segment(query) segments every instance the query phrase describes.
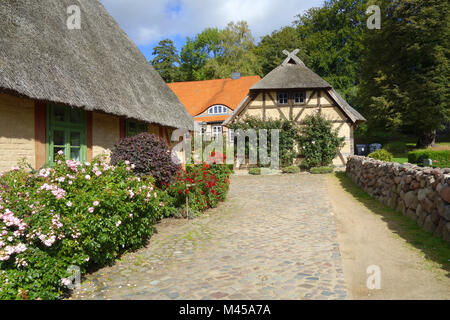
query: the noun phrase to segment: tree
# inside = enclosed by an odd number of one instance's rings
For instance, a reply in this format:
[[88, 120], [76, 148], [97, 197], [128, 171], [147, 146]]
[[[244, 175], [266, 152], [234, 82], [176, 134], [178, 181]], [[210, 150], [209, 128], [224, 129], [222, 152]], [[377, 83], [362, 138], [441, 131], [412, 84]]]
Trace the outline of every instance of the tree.
[[167, 82], [173, 82], [179, 80], [179, 74], [178, 67], [175, 65], [179, 63], [179, 59], [177, 51], [172, 40], [166, 39], [159, 42], [158, 46], [155, 47], [153, 51], [154, 59], [150, 62], [153, 66], [159, 73], [163, 79]]
[[257, 57], [252, 50], [255, 46], [254, 39], [246, 21], [240, 21], [236, 23], [230, 22], [225, 29], [220, 31], [219, 36], [219, 53], [215, 58], [211, 59], [205, 64], [204, 71], [206, 77], [210, 79], [230, 77], [233, 72], [239, 72], [244, 75], [251, 75], [260, 74], [260, 66]]
[[366, 114], [372, 126], [387, 129], [402, 129], [414, 133], [417, 137], [417, 147], [426, 147], [434, 143], [436, 129], [440, 129], [444, 123], [450, 120], [449, 96], [449, 41], [450, 37], [449, 20], [449, 3], [445, 1], [433, 0], [384, 0], [376, 2], [382, 10], [382, 24], [380, 30], [370, 30], [367, 34], [364, 41], [365, 48], [361, 87], [361, 100]]
[[363, 35], [366, 29], [366, 19], [365, 11], [367, 7], [367, 0], [327, 0], [322, 7], [309, 9], [305, 14], [299, 15], [294, 23], [299, 34], [300, 41], [305, 49], [307, 57], [305, 62], [310, 68], [321, 76], [337, 89], [351, 105], [355, 105], [359, 82], [359, 75], [361, 67]]
[[206, 78], [202, 69], [208, 60], [215, 58], [216, 56], [220, 54], [219, 39], [219, 29], [215, 28], [207, 28], [191, 40], [188, 36], [186, 43], [181, 50], [181, 69], [183, 80], [187, 81], [196, 80], [205, 80]]
[[254, 50], [254, 52], [258, 57], [262, 72], [261, 76], [264, 76], [283, 62], [286, 57], [282, 52], [285, 49], [291, 52], [295, 49], [300, 49], [300, 53], [298, 55], [302, 60], [306, 59], [306, 55], [304, 45], [300, 40], [299, 32], [293, 27], [288, 26], [278, 30], [271, 33], [273, 34], [264, 36], [259, 44]]

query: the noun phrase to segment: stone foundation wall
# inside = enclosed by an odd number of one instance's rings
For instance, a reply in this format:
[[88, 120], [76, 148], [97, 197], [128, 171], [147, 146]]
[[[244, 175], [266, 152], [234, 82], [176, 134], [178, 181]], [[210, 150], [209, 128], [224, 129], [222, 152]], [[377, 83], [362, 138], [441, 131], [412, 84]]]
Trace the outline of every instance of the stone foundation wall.
[[411, 164], [401, 164], [381, 161], [359, 156], [350, 156], [346, 166], [346, 173], [355, 183], [368, 193], [390, 207], [395, 209], [404, 215], [414, 220], [427, 231], [433, 232], [435, 236], [441, 237], [450, 242], [450, 168], [442, 169], [424, 168]]

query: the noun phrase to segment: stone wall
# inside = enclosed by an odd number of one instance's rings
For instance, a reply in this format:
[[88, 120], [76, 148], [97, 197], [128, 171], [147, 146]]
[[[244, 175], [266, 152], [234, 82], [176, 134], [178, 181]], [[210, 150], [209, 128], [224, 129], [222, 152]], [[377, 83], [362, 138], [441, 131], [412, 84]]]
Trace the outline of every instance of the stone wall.
[[385, 162], [359, 156], [352, 156], [347, 159], [346, 174], [360, 187], [383, 203], [414, 220], [427, 231], [433, 232], [435, 236], [441, 237], [450, 242], [450, 168], [443, 169], [423, 168], [416, 165]]

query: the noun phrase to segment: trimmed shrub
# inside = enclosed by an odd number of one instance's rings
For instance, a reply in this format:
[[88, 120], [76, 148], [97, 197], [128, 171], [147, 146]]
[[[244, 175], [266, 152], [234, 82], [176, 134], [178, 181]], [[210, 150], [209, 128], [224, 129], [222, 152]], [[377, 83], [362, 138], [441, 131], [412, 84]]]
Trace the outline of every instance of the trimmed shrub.
[[384, 149], [379, 149], [381, 150], [378, 150], [369, 154], [368, 157], [371, 158], [378, 160], [387, 162], [391, 162], [393, 160], [393, 156], [391, 153]]
[[261, 168], [250, 168], [249, 170], [249, 174], [254, 175], [261, 175]]
[[169, 186], [168, 191], [175, 199], [175, 206], [182, 207], [185, 203], [186, 197], [189, 197], [189, 207], [195, 211], [203, 211], [207, 209], [216, 207], [218, 203], [224, 201], [227, 195], [230, 182], [229, 178], [231, 173], [227, 165], [215, 164], [210, 165], [205, 163], [202, 165], [190, 165], [186, 166], [186, 171], [179, 172], [176, 177], [176, 181]]
[[288, 166], [290, 167], [285, 167], [281, 169], [283, 173], [298, 173], [300, 172], [300, 168], [297, 166]]
[[333, 129], [333, 125], [331, 121], [318, 114], [307, 116], [304, 120], [305, 125], [301, 128], [299, 141], [301, 154], [305, 159], [304, 161], [306, 166], [311, 167], [326, 166], [332, 163], [332, 160], [337, 157], [340, 149], [344, 144], [344, 137], [339, 137], [337, 129]]
[[153, 226], [156, 220], [173, 213], [174, 209], [166, 206], [164, 201], [170, 201], [168, 194], [155, 188], [151, 178], [141, 178], [134, 176], [129, 162], [121, 162], [116, 166], [109, 166], [104, 159], [97, 158], [91, 163], [82, 163], [70, 160], [64, 161], [63, 155], [58, 155], [55, 167], [41, 170], [35, 173], [28, 173], [23, 168], [15, 167], [11, 171], [0, 174], [0, 265], [0, 299], [55, 299], [68, 292], [67, 286], [70, 282], [68, 270], [69, 266], [77, 266], [83, 275], [88, 268], [102, 266], [111, 263], [124, 251], [142, 247], [153, 232]]
[[172, 160], [170, 151], [165, 141], [155, 135], [147, 133], [142, 133], [132, 137], [122, 139], [112, 148], [111, 157], [111, 163], [114, 165], [122, 161], [128, 161], [134, 164], [133, 170], [136, 174], [141, 176], [148, 175], [154, 177], [158, 186], [170, 184], [175, 174], [181, 170], [181, 166], [173, 162]]
[[434, 167], [446, 168], [450, 168], [450, 150], [439, 150], [423, 149], [421, 150], [415, 150], [408, 153], [408, 162], [415, 164], [422, 165], [425, 159], [432, 159]]
[[310, 169], [310, 173], [315, 174], [324, 174], [333, 173], [334, 169], [333, 167], [327, 166], [324, 166], [320, 167], [314, 167]]

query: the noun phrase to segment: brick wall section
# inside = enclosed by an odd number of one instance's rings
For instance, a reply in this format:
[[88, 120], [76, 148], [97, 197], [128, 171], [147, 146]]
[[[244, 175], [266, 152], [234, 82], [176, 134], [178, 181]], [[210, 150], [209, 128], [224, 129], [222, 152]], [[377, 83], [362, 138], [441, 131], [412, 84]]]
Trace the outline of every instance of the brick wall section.
[[93, 114], [92, 133], [92, 152], [94, 157], [105, 152], [110, 153], [112, 146], [120, 140], [120, 132], [119, 117], [112, 115], [94, 112]]
[[410, 164], [401, 164], [381, 161], [359, 156], [350, 156], [347, 162], [346, 173], [356, 184], [383, 203], [399, 211], [404, 215], [414, 220], [422, 227], [436, 236], [441, 237], [450, 243], [450, 168], [443, 169], [423, 168]]
[[0, 94], [0, 171], [8, 170], [13, 166], [17, 164], [20, 159], [25, 158], [35, 168], [35, 142], [34, 138], [35, 134], [34, 127], [34, 101], [29, 99], [21, 98], [6, 94]]

